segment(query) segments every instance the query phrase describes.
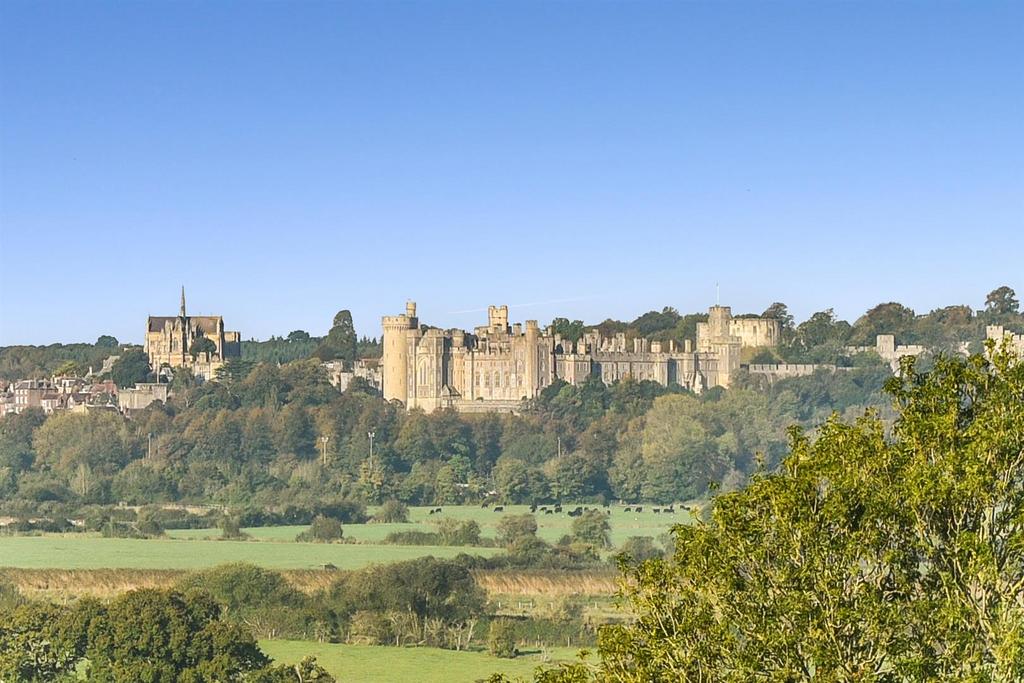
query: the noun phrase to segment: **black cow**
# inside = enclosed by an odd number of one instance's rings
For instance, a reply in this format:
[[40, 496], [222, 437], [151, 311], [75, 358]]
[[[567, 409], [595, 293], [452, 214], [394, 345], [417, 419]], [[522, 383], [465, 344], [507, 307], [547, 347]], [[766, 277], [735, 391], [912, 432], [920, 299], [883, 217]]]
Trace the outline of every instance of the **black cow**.
[[493, 509], [494, 512], [503, 512], [504, 510], [503, 506], [495, 506]]

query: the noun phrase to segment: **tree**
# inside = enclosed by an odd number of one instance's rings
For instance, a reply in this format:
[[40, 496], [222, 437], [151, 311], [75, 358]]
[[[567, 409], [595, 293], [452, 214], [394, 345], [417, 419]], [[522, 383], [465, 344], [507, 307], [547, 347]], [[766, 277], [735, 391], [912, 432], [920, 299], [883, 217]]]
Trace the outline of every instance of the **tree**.
[[297, 664], [284, 664], [265, 668], [246, 677], [246, 683], [335, 683], [335, 678], [317, 663], [315, 657], [305, 657]]
[[779, 302], [775, 302], [768, 307], [761, 315], [762, 318], [774, 319], [779, 321], [781, 326], [784, 331], [788, 330], [792, 330], [794, 323], [794, 318], [789, 312], [786, 304]]
[[575, 342], [579, 340], [584, 334], [584, 323], [580, 320], [576, 320], [570, 321], [566, 318], [555, 318], [551, 324], [554, 334], [561, 336], [564, 341]]
[[116, 337], [109, 335], [100, 335], [95, 343], [95, 346], [106, 348], [116, 348], [119, 346], [119, 342]]
[[112, 365], [110, 375], [119, 388], [125, 388], [133, 386], [137, 383], [146, 381], [150, 374], [150, 368], [148, 356], [145, 352], [139, 349], [124, 351]]
[[1006, 350], [993, 350], [991, 362], [982, 357], [939, 357], [930, 373], [918, 374], [911, 360], [886, 386], [900, 415], [891, 430], [872, 412], [850, 424], [834, 416], [811, 435], [793, 428], [791, 450], [778, 472], [756, 476], [747, 488], [714, 498], [704, 522], [676, 528], [675, 553], [669, 560], [653, 559], [636, 566], [623, 564], [622, 595], [635, 621], [602, 629], [598, 673], [574, 679], [553, 670], [537, 681], [613, 680], [620, 681], [685, 680], [961, 680], [1007, 682], [1024, 679], [1022, 592], [1024, 483], [1024, 363]]
[[989, 293], [986, 298], [986, 311], [991, 314], [1002, 316], [1015, 314], [1019, 312], [1019, 302], [1013, 289], [1007, 286], [1001, 286]]
[[312, 338], [309, 333], [305, 331], [301, 330], [294, 330], [287, 335], [286, 339], [290, 342], [308, 341]]
[[610, 535], [611, 528], [606, 515], [597, 509], [591, 509], [584, 512], [573, 521], [571, 528], [573, 538], [578, 541], [592, 545], [598, 548], [606, 548], [611, 546]]
[[373, 518], [375, 522], [390, 523], [409, 523], [408, 508], [405, 504], [393, 499], [384, 502], [377, 511]]
[[493, 656], [503, 658], [514, 658], [518, 654], [516, 646], [515, 630], [512, 622], [506, 619], [496, 619], [490, 623], [488, 638], [488, 651]]
[[524, 537], [536, 537], [538, 527], [536, 519], [533, 514], [522, 514], [520, 515], [510, 515], [503, 517], [497, 526], [498, 542], [505, 546], [510, 546], [518, 539]]
[[200, 355], [215, 354], [217, 350], [217, 346], [212, 340], [205, 336], [198, 336], [193, 341], [189, 347], [189, 353], [195, 361]]
[[881, 303], [869, 310], [855, 322], [851, 330], [850, 342], [855, 345], [873, 345], [878, 334], [894, 334], [899, 340], [912, 341], [913, 329], [916, 317], [914, 310], [895, 302]]
[[316, 352], [317, 357], [322, 360], [333, 360], [338, 359], [352, 363], [356, 358], [357, 338], [350, 310], [340, 310], [335, 316], [332, 327], [321, 343]]
[[299, 534], [296, 540], [301, 541], [332, 542], [341, 540], [343, 537], [343, 528], [340, 522], [336, 519], [318, 514], [313, 520], [308, 530]]

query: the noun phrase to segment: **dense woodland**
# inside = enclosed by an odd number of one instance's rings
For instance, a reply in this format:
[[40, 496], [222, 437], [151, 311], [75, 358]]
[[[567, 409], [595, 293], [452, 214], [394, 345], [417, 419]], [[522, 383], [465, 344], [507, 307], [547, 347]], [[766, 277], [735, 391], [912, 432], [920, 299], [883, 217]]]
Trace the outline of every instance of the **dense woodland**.
[[[217, 380], [199, 384], [182, 371], [175, 376], [173, 397], [128, 419], [109, 411], [45, 416], [32, 410], [0, 419], [0, 498], [10, 514], [90, 504], [184, 502], [264, 507], [310, 507], [324, 501], [353, 500], [371, 504], [394, 498], [408, 504], [449, 504], [466, 502], [645, 501], [664, 503], [706, 497], [710, 491], [739, 489], [755, 471], [774, 469], [785, 450], [790, 425], [815, 426], [834, 413], [850, 419], [872, 406], [891, 419], [890, 403], [881, 390], [891, 371], [872, 353], [843, 358], [843, 345], [869, 343], [877, 332], [894, 332], [900, 342], [919, 342], [944, 353], [964, 342], [979, 348], [986, 323], [1024, 329], [1014, 291], [1001, 287], [990, 294], [984, 311], [975, 314], [966, 306], [947, 307], [921, 316], [893, 302], [873, 308], [851, 325], [823, 311], [796, 325], [780, 303], [765, 311], [784, 322], [784, 344], [770, 354], [786, 360], [842, 360], [850, 370], [768, 382], [741, 372], [731, 390], [713, 389], [698, 397], [679, 388], [626, 380], [609, 387], [594, 379], [579, 386], [554, 383], [520, 415], [475, 415], [406, 413], [357, 380], [342, 394], [329, 385], [320, 364], [325, 359], [351, 360], [374, 346], [373, 340], [358, 341], [346, 310], [339, 313], [329, 334], [318, 341], [299, 331], [250, 349], [242, 359], [228, 363]], [[628, 324], [605, 321], [605, 328], [658, 337], [687, 334], [696, 318], [667, 310], [645, 314]], [[8, 347], [2, 351], [4, 373], [22, 375], [71, 361], [66, 348]], [[119, 384], [146, 370], [142, 352], [126, 351], [115, 367]], [[116, 349], [116, 340], [104, 337], [97, 346], [74, 345], [74, 358], [89, 359], [97, 348]], [[556, 319], [554, 325], [569, 336], [583, 325]], [[282, 362], [280, 348], [303, 349], [294, 360]]]

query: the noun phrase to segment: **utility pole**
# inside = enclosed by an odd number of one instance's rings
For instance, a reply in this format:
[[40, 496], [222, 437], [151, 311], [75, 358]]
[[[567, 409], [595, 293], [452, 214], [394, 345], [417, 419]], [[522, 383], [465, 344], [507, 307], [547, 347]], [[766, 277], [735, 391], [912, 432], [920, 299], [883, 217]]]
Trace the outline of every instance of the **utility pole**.
[[150, 432], [147, 439], [147, 460], [151, 460], [152, 456], [152, 440], [153, 434]]
[[560, 458], [562, 454], [561, 445], [561, 439], [559, 435], [557, 438], [557, 454], [559, 458]]
[[373, 461], [373, 443], [375, 435], [375, 431], [370, 431], [367, 433], [369, 440], [369, 467], [372, 473]]
[[327, 461], [327, 445], [329, 440], [329, 436], [325, 435], [320, 437], [321, 444], [322, 448], [322, 465], [326, 467]]

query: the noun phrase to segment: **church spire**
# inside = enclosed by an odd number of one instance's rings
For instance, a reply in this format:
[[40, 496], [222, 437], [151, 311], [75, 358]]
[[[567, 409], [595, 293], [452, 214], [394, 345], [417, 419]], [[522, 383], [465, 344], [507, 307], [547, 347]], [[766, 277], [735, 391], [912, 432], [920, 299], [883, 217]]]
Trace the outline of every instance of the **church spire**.
[[184, 286], [182, 286], [181, 290], [180, 313], [180, 317], [186, 317], [186, 310], [185, 293]]

